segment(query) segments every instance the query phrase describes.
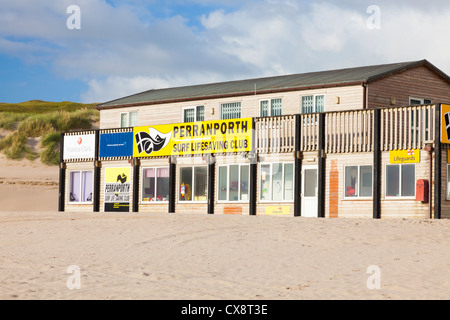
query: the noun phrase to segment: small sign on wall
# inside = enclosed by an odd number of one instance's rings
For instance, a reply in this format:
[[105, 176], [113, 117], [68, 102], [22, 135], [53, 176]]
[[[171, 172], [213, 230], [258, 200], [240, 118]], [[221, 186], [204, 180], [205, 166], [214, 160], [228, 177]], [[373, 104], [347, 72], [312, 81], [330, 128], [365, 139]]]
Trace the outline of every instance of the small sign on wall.
[[411, 149], [407, 150], [394, 150], [390, 151], [390, 163], [393, 164], [414, 163], [420, 163], [420, 149]]
[[265, 214], [268, 215], [289, 215], [290, 213], [290, 206], [266, 206], [265, 209]]

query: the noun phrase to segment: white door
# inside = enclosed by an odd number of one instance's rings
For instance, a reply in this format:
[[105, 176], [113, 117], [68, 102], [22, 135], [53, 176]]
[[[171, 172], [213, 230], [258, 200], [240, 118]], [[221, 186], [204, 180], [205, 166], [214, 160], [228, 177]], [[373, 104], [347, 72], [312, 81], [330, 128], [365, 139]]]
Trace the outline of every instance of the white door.
[[318, 192], [317, 194], [318, 186], [318, 165], [309, 165], [307, 166], [303, 166], [302, 171], [302, 187], [301, 202], [301, 216], [306, 217], [318, 217]]

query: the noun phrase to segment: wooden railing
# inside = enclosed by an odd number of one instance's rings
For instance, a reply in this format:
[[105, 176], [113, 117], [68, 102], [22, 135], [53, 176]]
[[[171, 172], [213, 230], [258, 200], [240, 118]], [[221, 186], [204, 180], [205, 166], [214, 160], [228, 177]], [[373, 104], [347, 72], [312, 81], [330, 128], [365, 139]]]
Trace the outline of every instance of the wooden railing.
[[364, 152], [371, 152], [373, 149], [373, 110], [356, 110], [358, 111], [338, 112], [329, 113], [325, 115], [325, 149], [326, 153], [341, 153]]
[[405, 149], [417, 149], [423, 148], [425, 143], [430, 143], [434, 141], [435, 137], [434, 131], [435, 105], [420, 106], [393, 108], [385, 108], [381, 110], [381, 147], [383, 151]]
[[317, 150], [318, 144], [319, 122], [319, 114], [315, 113], [316, 114], [301, 114], [299, 124], [301, 126], [300, 147], [300, 151], [313, 151]]
[[[382, 151], [423, 148], [426, 143], [434, 142], [434, 125], [435, 105], [422, 105], [405, 107], [387, 108], [381, 108], [380, 115], [381, 147]], [[325, 113], [325, 152], [330, 154], [337, 153], [373, 152], [374, 130], [374, 109], [368, 110], [357, 110]], [[255, 119], [256, 140], [255, 145], [258, 153], [285, 153], [294, 151], [295, 141], [295, 115], [276, 117], [267, 117]], [[300, 151], [317, 151], [319, 135], [319, 113], [299, 114], [300, 136]]]
[[284, 153], [293, 152], [295, 149], [295, 115], [290, 115], [286, 116], [269, 117], [255, 118], [255, 147], [258, 153]]

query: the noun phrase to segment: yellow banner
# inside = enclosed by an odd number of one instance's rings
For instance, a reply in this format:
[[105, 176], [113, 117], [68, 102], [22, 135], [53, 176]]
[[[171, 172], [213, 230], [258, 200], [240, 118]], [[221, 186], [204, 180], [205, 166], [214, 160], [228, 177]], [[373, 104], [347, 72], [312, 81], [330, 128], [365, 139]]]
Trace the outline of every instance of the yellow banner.
[[104, 204], [105, 212], [115, 211], [119, 211], [128, 212], [130, 207], [130, 197], [131, 185], [130, 181], [131, 169], [130, 167], [124, 167], [120, 168], [105, 168], [105, 181]]
[[441, 143], [443, 143], [450, 144], [450, 105], [441, 104]]
[[266, 206], [265, 209], [265, 214], [268, 215], [289, 215], [290, 213], [290, 206]]
[[246, 152], [251, 151], [252, 141], [252, 118], [242, 118], [238, 119], [175, 124], [136, 127], [134, 128], [133, 157], [155, 157], [160, 156], [183, 155], [237, 152]]
[[420, 163], [420, 149], [411, 149], [409, 150], [396, 150], [390, 151], [390, 163], [394, 164], [397, 163], [401, 163], [399, 164], [406, 163]]

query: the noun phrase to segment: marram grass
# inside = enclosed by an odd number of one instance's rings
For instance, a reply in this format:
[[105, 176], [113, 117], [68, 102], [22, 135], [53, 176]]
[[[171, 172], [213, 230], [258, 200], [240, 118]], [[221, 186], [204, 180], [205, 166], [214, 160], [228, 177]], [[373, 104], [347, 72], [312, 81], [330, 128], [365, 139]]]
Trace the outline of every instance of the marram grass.
[[[49, 165], [56, 165], [59, 163], [60, 153], [59, 147], [60, 133], [65, 131], [91, 129], [93, 122], [98, 121], [99, 117], [98, 111], [92, 108], [95, 105], [87, 105], [89, 108], [80, 108], [81, 104], [69, 103], [70, 102], [58, 103], [57, 110], [49, 108], [51, 103], [40, 101], [34, 103], [37, 105], [33, 113], [31, 107], [33, 101], [16, 105], [16, 110], [11, 111], [14, 106], [11, 104], [0, 104], [0, 128], [8, 130], [15, 130], [3, 138], [0, 138], [0, 150], [10, 159], [19, 159], [26, 158], [32, 160], [40, 157], [42, 162]], [[32, 150], [27, 144], [28, 137], [41, 137], [41, 150], [40, 155]], [[62, 104], [68, 104], [68, 111], [64, 110], [59, 110]], [[17, 110], [23, 108], [23, 113]], [[6, 109], [9, 111], [1, 112]]]

